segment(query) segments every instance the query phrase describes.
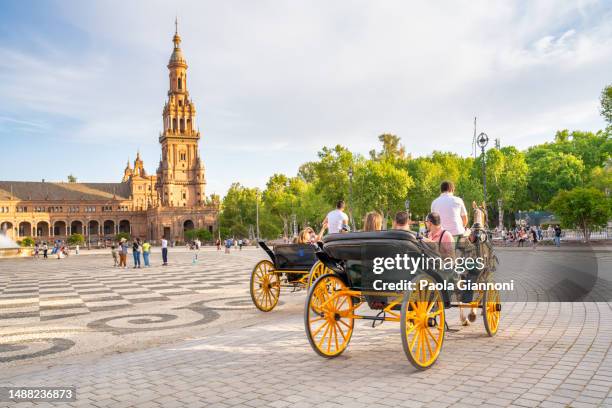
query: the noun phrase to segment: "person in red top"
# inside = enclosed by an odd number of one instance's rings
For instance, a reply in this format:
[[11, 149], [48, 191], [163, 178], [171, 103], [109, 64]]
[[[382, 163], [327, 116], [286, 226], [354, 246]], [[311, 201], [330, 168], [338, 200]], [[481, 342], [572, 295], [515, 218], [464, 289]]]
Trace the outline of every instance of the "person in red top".
[[[443, 229], [441, 225], [440, 215], [434, 211], [426, 217], [426, 225], [428, 232], [427, 237], [423, 239], [424, 241], [437, 243], [439, 251], [442, 257], [454, 257], [453, 235], [448, 231]], [[465, 326], [469, 325], [469, 320], [464, 315], [463, 308], [459, 308], [460, 320], [462, 325]], [[473, 308], [470, 314], [475, 320], [475, 313]]]
[[454, 257], [453, 244], [453, 237], [450, 232], [442, 228], [440, 216], [437, 212], [432, 212], [427, 215], [425, 222], [428, 232], [426, 238], [424, 238], [424, 242], [437, 242], [440, 253], [443, 257]]

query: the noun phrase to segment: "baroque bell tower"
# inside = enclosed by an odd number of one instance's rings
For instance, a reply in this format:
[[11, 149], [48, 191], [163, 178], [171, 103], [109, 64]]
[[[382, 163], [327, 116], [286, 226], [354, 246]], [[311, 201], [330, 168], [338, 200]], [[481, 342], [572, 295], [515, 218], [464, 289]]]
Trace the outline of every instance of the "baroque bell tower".
[[199, 154], [198, 145], [200, 134], [195, 125], [196, 108], [189, 96], [187, 85], [187, 65], [186, 60], [180, 47], [181, 39], [178, 33], [178, 21], [175, 21], [175, 33], [173, 39], [174, 47], [167, 67], [169, 71], [169, 84], [168, 99], [163, 109], [163, 130], [160, 134], [159, 139], [162, 151], [161, 158], [157, 172], [157, 180], [156, 187], [161, 205], [167, 207], [193, 207], [205, 205], [205, 182], [204, 167]]

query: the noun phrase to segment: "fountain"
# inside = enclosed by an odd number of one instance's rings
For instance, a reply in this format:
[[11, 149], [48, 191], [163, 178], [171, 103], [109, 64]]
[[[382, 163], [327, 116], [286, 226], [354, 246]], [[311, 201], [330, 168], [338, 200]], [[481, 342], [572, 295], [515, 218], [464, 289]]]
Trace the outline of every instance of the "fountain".
[[22, 256], [21, 249], [16, 243], [7, 236], [1, 233], [0, 234], [0, 258], [7, 257]]

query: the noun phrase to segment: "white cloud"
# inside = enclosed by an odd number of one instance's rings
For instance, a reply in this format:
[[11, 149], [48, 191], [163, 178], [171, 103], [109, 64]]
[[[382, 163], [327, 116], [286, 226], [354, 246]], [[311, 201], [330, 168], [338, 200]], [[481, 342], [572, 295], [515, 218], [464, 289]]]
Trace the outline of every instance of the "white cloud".
[[[174, 14], [179, 13], [183, 48], [189, 64], [189, 90], [197, 106], [210, 187], [223, 189], [235, 180], [245, 180], [255, 169], [265, 177], [275, 172], [295, 173], [300, 162], [313, 159], [322, 145], [343, 144], [364, 153], [375, 146], [378, 133], [393, 132], [402, 137], [409, 151], [422, 155], [434, 149], [446, 149], [469, 155], [473, 116], [478, 114], [480, 126], [493, 138], [502, 137], [502, 143], [523, 147], [550, 139], [559, 127], [595, 129], [604, 125], [597, 113], [597, 97], [602, 87], [610, 81], [609, 68], [612, 63], [612, 17], [610, 6], [601, 0], [565, 4], [553, 1], [493, 2], [483, 1], [435, 2], [200, 2], [59, 2], [61, 20], [83, 33], [84, 49], [76, 50], [40, 41], [46, 52], [34, 55], [31, 51], [0, 42], [0, 80], [9, 76], [15, 80], [0, 90], [0, 97], [11, 100], [12, 113], [22, 106], [31, 112], [29, 119], [36, 122], [36, 111], [67, 117], [73, 124], [67, 129], [54, 129], [76, 141], [114, 144], [128, 137], [134, 143], [155, 145], [161, 125], [161, 112], [167, 87], [165, 64], [170, 53]], [[157, 157], [144, 160], [153, 165]]]

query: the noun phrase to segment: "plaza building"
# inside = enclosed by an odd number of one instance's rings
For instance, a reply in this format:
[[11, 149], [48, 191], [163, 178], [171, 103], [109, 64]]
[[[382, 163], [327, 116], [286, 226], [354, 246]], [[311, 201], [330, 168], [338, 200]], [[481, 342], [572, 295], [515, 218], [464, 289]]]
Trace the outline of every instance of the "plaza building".
[[189, 95], [187, 83], [187, 63], [180, 46], [181, 40], [177, 29], [173, 38], [174, 47], [167, 67], [169, 71], [169, 85], [168, 98], [163, 109], [163, 129], [158, 138], [161, 148], [161, 158], [155, 175], [146, 173], [142, 159], [138, 152], [132, 166], [129, 159], [120, 183], [111, 183], [42, 182], [0, 181], [0, 233], [16, 240], [31, 236], [38, 241], [51, 241], [65, 238], [74, 233], [83, 234], [87, 242], [94, 244], [113, 238], [120, 232], [128, 233], [132, 236], [157, 241], [164, 237], [169, 240], [180, 242], [184, 240], [185, 231], [196, 228], [212, 231], [217, 221], [219, 203], [210, 201], [205, 194], [206, 179], [204, 166], [198, 148], [200, 133], [195, 124], [196, 108]]

